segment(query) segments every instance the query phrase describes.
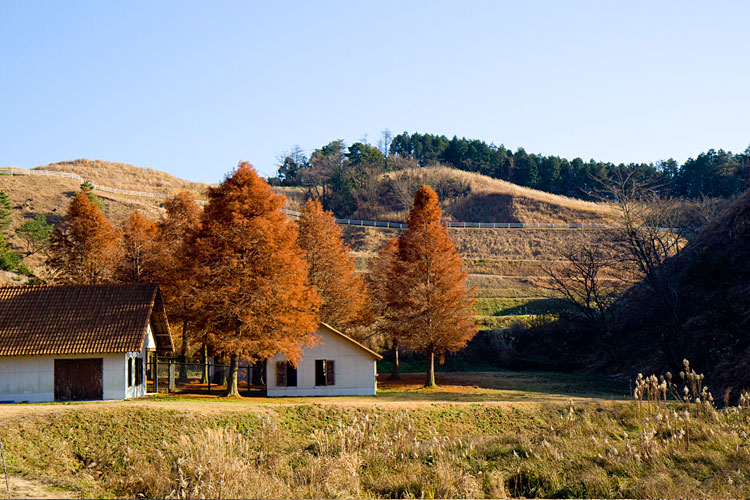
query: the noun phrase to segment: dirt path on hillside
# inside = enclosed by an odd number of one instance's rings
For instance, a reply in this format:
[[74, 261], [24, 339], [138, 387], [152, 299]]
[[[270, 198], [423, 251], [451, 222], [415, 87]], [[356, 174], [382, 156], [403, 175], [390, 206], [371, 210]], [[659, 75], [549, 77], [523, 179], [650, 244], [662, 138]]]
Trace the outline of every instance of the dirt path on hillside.
[[[20, 476], [10, 475], [8, 479], [11, 491], [11, 497], [14, 499], [73, 499], [79, 497], [70, 491], [53, 487], [34, 480], [28, 479]], [[0, 499], [7, 498], [7, 491], [4, 478], [0, 477]]]

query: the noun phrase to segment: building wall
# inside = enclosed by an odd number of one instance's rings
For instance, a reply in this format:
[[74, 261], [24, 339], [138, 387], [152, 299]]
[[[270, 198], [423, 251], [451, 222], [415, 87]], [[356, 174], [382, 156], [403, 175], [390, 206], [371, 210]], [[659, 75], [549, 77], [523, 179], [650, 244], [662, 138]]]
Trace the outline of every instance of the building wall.
[[[149, 327], [148, 333], [141, 352], [105, 354], [88, 354], [0, 357], [0, 401], [27, 402], [47, 402], [54, 401], [54, 359], [76, 359], [103, 358], [102, 388], [103, 387], [103, 400], [119, 400], [146, 395], [146, 357], [147, 346], [155, 344]], [[128, 359], [137, 357], [143, 357], [142, 385], [127, 386], [127, 371]]]
[[[146, 369], [147, 371], [147, 351], [156, 347], [150, 325], [148, 325], [146, 338], [143, 346], [140, 352], [131, 352], [125, 354], [125, 375], [124, 384], [125, 398], [133, 398], [145, 396], [147, 392]], [[137, 358], [142, 358], [142, 383], [138, 385], [134, 384], [131, 388], [127, 386], [127, 364], [129, 363], [129, 359], [134, 359]], [[135, 369], [135, 361], [133, 361], [134, 367]], [[136, 379], [134, 373], [134, 381]]]
[[[373, 357], [343, 338], [320, 329], [318, 333], [322, 344], [305, 348], [302, 357], [297, 366], [297, 387], [277, 387], [276, 382], [276, 362], [287, 360], [283, 355], [277, 355], [267, 361], [267, 395], [271, 397], [363, 395], [376, 395], [376, 363]], [[334, 360], [335, 386], [315, 386], [315, 359]]]
[[0, 357], [0, 401], [27, 402], [43, 402], [54, 401], [54, 359], [72, 359], [103, 358], [102, 384], [104, 400], [116, 400], [125, 398], [125, 356], [122, 352], [114, 354], [88, 354]]

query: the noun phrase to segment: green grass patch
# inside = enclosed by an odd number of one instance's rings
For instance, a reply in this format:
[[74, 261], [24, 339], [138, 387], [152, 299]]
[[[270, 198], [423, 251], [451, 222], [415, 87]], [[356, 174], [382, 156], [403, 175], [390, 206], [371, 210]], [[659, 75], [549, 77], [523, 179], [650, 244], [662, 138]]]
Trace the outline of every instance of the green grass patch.
[[570, 308], [568, 303], [561, 299], [555, 298], [541, 298], [527, 297], [525, 298], [478, 298], [475, 305], [475, 310], [479, 315], [486, 316], [518, 316], [549, 314], [557, 314]]

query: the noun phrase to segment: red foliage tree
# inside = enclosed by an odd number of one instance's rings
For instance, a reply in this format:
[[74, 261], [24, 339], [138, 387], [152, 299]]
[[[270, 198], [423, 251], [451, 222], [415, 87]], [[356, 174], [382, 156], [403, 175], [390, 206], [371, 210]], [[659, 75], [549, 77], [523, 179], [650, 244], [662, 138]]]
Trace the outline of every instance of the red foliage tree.
[[436, 355], [442, 358], [446, 353], [458, 351], [476, 334], [476, 324], [473, 315], [473, 301], [465, 285], [467, 274], [462, 271], [462, 261], [450, 238], [446, 227], [441, 224], [441, 210], [436, 193], [428, 186], [423, 186], [417, 191], [407, 222], [408, 228], [398, 239], [398, 256], [389, 272], [389, 278], [393, 283], [390, 289], [390, 314], [396, 315], [404, 324], [399, 336], [410, 349], [422, 352], [428, 359], [425, 387], [435, 386], [434, 359]]
[[309, 283], [315, 286], [322, 299], [320, 314], [321, 321], [342, 329], [365, 325], [372, 321], [364, 279], [355, 271], [354, 261], [347, 246], [343, 243], [341, 230], [336, 224], [331, 212], [324, 211], [319, 201], [311, 199], [306, 202], [298, 221], [298, 242], [309, 268]]
[[64, 223], [53, 232], [47, 263], [54, 273], [53, 280], [60, 283], [93, 284], [112, 281], [118, 254], [118, 245], [119, 237], [112, 225], [98, 207], [85, 192], [80, 191], [70, 202]]
[[145, 217], [138, 210], [134, 210], [128, 218], [121, 229], [120, 249], [120, 255], [115, 271], [115, 280], [128, 283], [145, 282], [153, 282], [158, 281], [157, 271], [158, 269], [157, 254], [159, 234], [159, 229], [156, 224]]
[[296, 228], [281, 211], [284, 198], [275, 194], [250, 164], [242, 163], [219, 186], [209, 189], [209, 203], [203, 212], [202, 227], [192, 246], [202, 279], [196, 284], [207, 326], [213, 332], [216, 346], [230, 355], [230, 369], [227, 394], [237, 396], [237, 372], [239, 357], [243, 356], [253, 361], [281, 353], [294, 363], [300, 358], [302, 346], [315, 343], [320, 299], [314, 287], [308, 284], [308, 269], [298, 245]]
[[[188, 350], [188, 344], [191, 339], [198, 340], [198, 329], [192, 329], [200, 315], [200, 310], [193, 284], [197, 279], [197, 266], [195, 260], [190, 258], [188, 245], [200, 231], [202, 209], [198, 204], [193, 194], [187, 191], [183, 191], [168, 199], [164, 204], [165, 212], [158, 224], [159, 232], [158, 248], [155, 253], [158, 264], [157, 276], [170, 320], [174, 324], [181, 324], [182, 341], [180, 348], [180, 361], [185, 362]], [[185, 365], [181, 365], [179, 378], [184, 381], [188, 378]], [[206, 353], [204, 344], [204, 380], [208, 376], [205, 364]]]
[[375, 329], [390, 345], [393, 355], [391, 379], [400, 379], [399, 368], [399, 355], [403, 337], [405, 337], [408, 327], [401, 317], [400, 309], [402, 294], [401, 289], [402, 283], [397, 274], [399, 267], [399, 250], [397, 238], [392, 238], [381, 248], [376, 257], [371, 260], [369, 264], [368, 285], [371, 298], [371, 305], [375, 318]]

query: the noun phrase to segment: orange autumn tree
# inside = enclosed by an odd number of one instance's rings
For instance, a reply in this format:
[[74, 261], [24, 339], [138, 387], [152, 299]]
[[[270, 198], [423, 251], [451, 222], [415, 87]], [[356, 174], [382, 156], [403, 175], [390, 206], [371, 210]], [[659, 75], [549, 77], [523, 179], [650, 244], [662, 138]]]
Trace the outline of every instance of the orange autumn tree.
[[324, 211], [321, 203], [317, 200], [309, 199], [303, 208], [298, 221], [298, 242], [309, 268], [308, 283], [315, 286], [322, 300], [319, 316], [322, 321], [342, 330], [371, 323], [371, 317], [365, 285], [361, 276], [356, 272], [353, 259], [347, 246], [343, 244], [342, 234], [330, 211]]
[[399, 250], [397, 238], [392, 238], [381, 248], [376, 257], [370, 260], [369, 264], [368, 285], [371, 297], [371, 305], [375, 318], [375, 330], [381, 334], [390, 345], [393, 355], [393, 360], [390, 378], [396, 380], [400, 379], [399, 366], [399, 352], [403, 339], [408, 332], [408, 328], [402, 318], [399, 308], [401, 304], [402, 294], [400, 288], [402, 284], [397, 274], [399, 265]]
[[403, 341], [411, 350], [420, 351], [428, 358], [425, 387], [435, 387], [434, 362], [435, 355], [443, 359], [444, 354], [460, 350], [477, 332], [472, 310], [474, 302], [465, 286], [467, 274], [462, 269], [462, 262], [445, 226], [441, 225], [441, 210], [437, 195], [433, 189], [425, 185], [417, 191], [407, 222], [407, 229], [398, 239], [398, 257], [391, 275], [394, 282], [393, 307], [406, 327]]
[[294, 363], [301, 357], [301, 347], [316, 342], [314, 334], [317, 329], [320, 299], [314, 287], [308, 284], [308, 269], [296, 240], [297, 232], [293, 222], [289, 222], [281, 210], [284, 200], [283, 196], [276, 195], [250, 164], [242, 162], [220, 185], [209, 189], [209, 202], [203, 213], [202, 228], [192, 246], [202, 278], [197, 284], [207, 328], [212, 331], [216, 347], [229, 354], [230, 364], [227, 395], [238, 396], [237, 377], [239, 356], [255, 361], [281, 353]]
[[[187, 358], [187, 347], [190, 339], [196, 337], [191, 329], [200, 315], [200, 310], [193, 284], [196, 279], [197, 269], [195, 261], [190, 258], [188, 245], [200, 229], [202, 209], [191, 192], [183, 191], [167, 199], [164, 204], [165, 212], [158, 224], [159, 233], [158, 246], [155, 253], [158, 264], [157, 274], [168, 315], [173, 324], [181, 324], [182, 340], [180, 350], [180, 361], [184, 363]], [[181, 363], [179, 376], [182, 381], [187, 381], [187, 367]], [[204, 348], [204, 380], [208, 376]]]
[[66, 219], [53, 233], [47, 261], [47, 265], [52, 269], [54, 274], [53, 281], [63, 283], [94, 284], [112, 281], [118, 253], [118, 244], [119, 238], [112, 225], [98, 207], [85, 192], [81, 191], [70, 202], [66, 215]]
[[142, 215], [139, 211], [135, 209], [121, 227], [120, 254], [115, 270], [115, 281], [130, 283], [151, 282], [158, 281], [157, 272], [159, 265], [157, 261], [157, 253], [159, 233], [159, 229], [156, 224]]

